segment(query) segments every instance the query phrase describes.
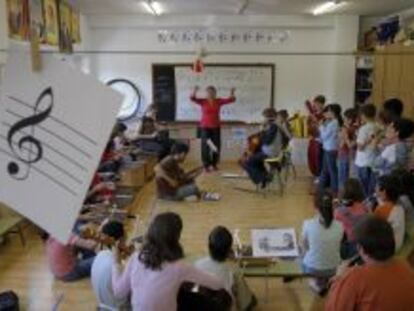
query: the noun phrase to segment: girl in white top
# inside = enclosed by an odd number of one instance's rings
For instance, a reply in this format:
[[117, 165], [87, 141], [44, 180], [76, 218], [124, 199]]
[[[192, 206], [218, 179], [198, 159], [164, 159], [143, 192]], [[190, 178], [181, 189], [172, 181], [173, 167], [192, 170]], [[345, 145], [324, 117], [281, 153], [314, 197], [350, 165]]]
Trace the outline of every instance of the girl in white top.
[[337, 267], [341, 263], [340, 252], [340, 247], [344, 232], [341, 223], [334, 220], [333, 209], [333, 197], [327, 191], [322, 191], [316, 196], [315, 203], [315, 207], [317, 211], [317, 215], [310, 219], [304, 221], [302, 232], [302, 243], [304, 254], [303, 263], [302, 263], [304, 272], [318, 277], [310, 282], [311, 288], [320, 293], [326, 288], [328, 279], [334, 275]]

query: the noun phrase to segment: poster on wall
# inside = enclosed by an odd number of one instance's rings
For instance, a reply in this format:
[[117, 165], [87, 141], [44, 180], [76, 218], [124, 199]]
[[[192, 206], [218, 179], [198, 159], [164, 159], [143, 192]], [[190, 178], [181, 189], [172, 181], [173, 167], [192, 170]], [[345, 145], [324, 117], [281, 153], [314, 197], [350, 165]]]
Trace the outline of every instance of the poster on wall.
[[42, 0], [29, 0], [30, 21], [31, 33], [36, 32], [39, 38], [43, 38], [45, 30], [44, 20], [43, 15], [43, 9]]
[[29, 37], [29, 13], [28, 0], [7, 0], [6, 4], [7, 4], [8, 31], [9, 38], [17, 40], [27, 40]]
[[28, 48], [23, 49], [12, 46], [7, 61], [0, 105], [0, 201], [29, 219], [62, 242], [67, 242], [88, 190], [89, 186], [108, 140], [122, 102], [122, 96], [89, 75], [84, 74], [53, 55], [44, 55], [42, 72], [33, 72], [30, 67], [30, 53]]
[[29, 0], [30, 22], [30, 38], [32, 61], [32, 69], [36, 71], [41, 71], [41, 60], [40, 47], [40, 43], [44, 34], [44, 22], [42, 8], [42, 0]]
[[56, 0], [43, 0], [43, 12], [45, 23], [45, 43], [56, 46], [59, 44], [59, 28], [58, 9]]
[[81, 42], [80, 19], [80, 15], [79, 12], [74, 9], [72, 9], [72, 42], [77, 44]]
[[72, 16], [71, 10], [72, 12], [71, 6], [64, 0], [60, 0], [59, 3], [59, 48], [60, 52], [67, 53], [73, 53], [72, 36]]

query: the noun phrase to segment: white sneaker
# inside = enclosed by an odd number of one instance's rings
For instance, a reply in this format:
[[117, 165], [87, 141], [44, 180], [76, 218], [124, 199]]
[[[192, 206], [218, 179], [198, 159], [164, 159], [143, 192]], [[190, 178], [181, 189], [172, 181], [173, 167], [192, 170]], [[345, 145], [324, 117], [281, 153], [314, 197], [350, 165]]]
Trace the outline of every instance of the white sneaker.
[[322, 289], [318, 284], [316, 279], [312, 278], [308, 281], [309, 288], [310, 287], [316, 294], [320, 295], [320, 294], [322, 290]]

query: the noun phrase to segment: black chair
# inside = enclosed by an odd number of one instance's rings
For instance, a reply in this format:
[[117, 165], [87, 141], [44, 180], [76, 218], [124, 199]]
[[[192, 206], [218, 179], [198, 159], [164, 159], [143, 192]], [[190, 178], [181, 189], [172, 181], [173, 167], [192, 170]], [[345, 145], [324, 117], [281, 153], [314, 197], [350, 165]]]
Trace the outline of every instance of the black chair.
[[186, 282], [181, 285], [177, 299], [177, 311], [195, 311], [193, 310], [202, 311], [230, 311], [232, 306], [232, 298], [228, 292], [224, 289], [216, 291], [203, 287], [199, 287], [197, 291], [195, 291], [196, 285], [190, 282]]

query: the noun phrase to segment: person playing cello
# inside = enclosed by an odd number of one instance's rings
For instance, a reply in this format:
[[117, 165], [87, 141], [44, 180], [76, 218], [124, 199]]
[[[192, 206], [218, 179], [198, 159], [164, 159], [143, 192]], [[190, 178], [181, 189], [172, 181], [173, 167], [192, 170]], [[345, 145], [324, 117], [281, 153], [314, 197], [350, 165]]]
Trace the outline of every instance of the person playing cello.
[[265, 166], [265, 160], [268, 158], [278, 157], [282, 151], [284, 146], [286, 146], [289, 140], [289, 136], [287, 134], [276, 121], [277, 113], [275, 109], [272, 107], [270, 108], [266, 108], [263, 112], [264, 121], [262, 131], [250, 137], [249, 142], [251, 143], [255, 143], [254, 149], [250, 146], [250, 151], [245, 156], [245, 160], [241, 162], [244, 169], [248, 174], [254, 184], [259, 185], [264, 189], [271, 180], [271, 176]]

